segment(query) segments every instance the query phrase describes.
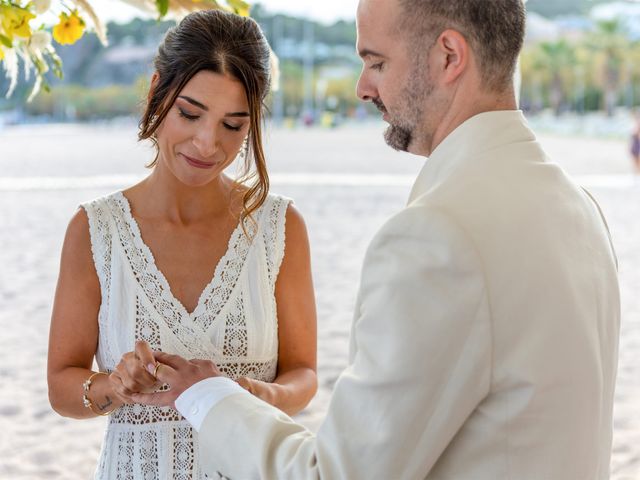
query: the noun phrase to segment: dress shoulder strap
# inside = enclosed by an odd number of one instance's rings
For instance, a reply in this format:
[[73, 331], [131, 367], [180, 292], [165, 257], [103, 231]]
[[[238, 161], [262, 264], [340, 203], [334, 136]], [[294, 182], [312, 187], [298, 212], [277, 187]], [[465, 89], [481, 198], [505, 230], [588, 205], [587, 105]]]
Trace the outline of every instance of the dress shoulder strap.
[[286, 238], [285, 232], [286, 226], [286, 214], [288, 207], [292, 202], [291, 199], [283, 196], [270, 194], [267, 198], [263, 207], [263, 213], [261, 217], [260, 227], [264, 240], [266, 252], [267, 268], [270, 285], [275, 289], [275, 284], [284, 255]]
[[80, 205], [86, 212], [88, 219], [90, 234], [91, 247], [94, 263], [101, 287], [102, 298], [107, 299], [109, 294], [110, 276], [110, 270], [112, 251], [113, 227], [112, 210], [109, 205], [111, 195], [95, 199]]

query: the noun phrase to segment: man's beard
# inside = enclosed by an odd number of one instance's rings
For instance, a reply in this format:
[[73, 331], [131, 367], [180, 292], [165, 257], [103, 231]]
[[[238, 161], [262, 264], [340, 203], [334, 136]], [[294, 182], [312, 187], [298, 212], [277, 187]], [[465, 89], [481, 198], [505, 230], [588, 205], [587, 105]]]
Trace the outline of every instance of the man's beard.
[[[429, 76], [427, 79], [427, 85], [419, 83], [420, 78], [424, 81], [424, 77], [420, 77], [417, 71], [410, 73], [408, 83], [403, 87], [399, 97], [401, 102], [395, 109], [403, 117], [399, 119], [394, 115], [393, 117], [389, 114], [389, 127], [385, 130], [384, 135], [385, 142], [395, 150], [408, 152], [410, 147], [416, 139], [416, 135], [428, 135], [423, 126], [421, 125], [424, 119], [424, 107], [433, 91], [434, 87]], [[388, 113], [387, 109], [379, 97], [371, 100], [379, 110], [384, 113]]]
[[[385, 142], [394, 149], [398, 151], [408, 151], [408, 149], [413, 140], [413, 128], [409, 125], [401, 125], [393, 119], [389, 119], [389, 127], [385, 130], [384, 135]], [[381, 113], [388, 113], [387, 109], [379, 97], [371, 100]]]
[[386, 143], [395, 150], [400, 151], [408, 152], [414, 136], [411, 128], [390, 124], [384, 133], [384, 138]]

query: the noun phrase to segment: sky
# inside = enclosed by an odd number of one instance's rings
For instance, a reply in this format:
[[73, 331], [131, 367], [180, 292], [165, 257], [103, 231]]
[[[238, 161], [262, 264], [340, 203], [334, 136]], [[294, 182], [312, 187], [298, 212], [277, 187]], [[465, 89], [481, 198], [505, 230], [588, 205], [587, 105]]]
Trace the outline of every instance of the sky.
[[[310, 18], [327, 23], [331, 23], [339, 19], [354, 20], [358, 1], [359, 0], [259, 0], [265, 9], [273, 13], [286, 13], [292, 15]], [[97, 0], [91, 2], [100, 17], [107, 21], [127, 22], [136, 16], [145, 16], [140, 11], [124, 3], [111, 0]]]

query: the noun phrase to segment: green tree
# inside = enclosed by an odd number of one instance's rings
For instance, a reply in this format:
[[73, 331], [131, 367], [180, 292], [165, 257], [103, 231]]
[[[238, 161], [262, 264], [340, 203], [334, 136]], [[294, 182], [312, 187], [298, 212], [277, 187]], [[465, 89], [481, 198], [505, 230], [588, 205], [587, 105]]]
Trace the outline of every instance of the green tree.
[[537, 70], [542, 73], [543, 78], [546, 77], [546, 81], [549, 87], [549, 101], [556, 115], [561, 112], [561, 108], [566, 99], [566, 86], [573, 75], [572, 67], [575, 62], [575, 54], [573, 46], [564, 39], [551, 42], [542, 42], [539, 44], [534, 57], [534, 65]]
[[623, 67], [626, 54], [630, 48], [630, 44], [625, 34], [624, 29], [621, 23], [617, 18], [613, 20], [603, 20], [598, 22], [596, 30], [588, 37], [587, 44], [599, 57], [599, 61], [601, 73], [600, 79], [604, 95], [605, 108], [607, 115], [611, 116], [618, 102], [619, 90], [623, 71]]

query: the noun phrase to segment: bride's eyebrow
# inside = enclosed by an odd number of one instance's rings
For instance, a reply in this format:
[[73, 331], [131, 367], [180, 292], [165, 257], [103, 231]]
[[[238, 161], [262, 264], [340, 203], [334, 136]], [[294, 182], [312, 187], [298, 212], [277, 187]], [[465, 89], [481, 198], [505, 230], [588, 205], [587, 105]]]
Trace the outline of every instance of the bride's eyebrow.
[[[209, 111], [208, 107], [200, 102], [188, 96], [181, 95], [177, 97], [205, 111]], [[243, 111], [235, 112], [226, 113], [224, 117], [248, 117], [251, 115], [247, 112]]]
[[203, 110], [207, 111], [210, 109], [209, 108], [200, 102], [190, 97], [182, 95], [181, 95], [177, 97], [179, 98], [186, 101], [191, 104]]

